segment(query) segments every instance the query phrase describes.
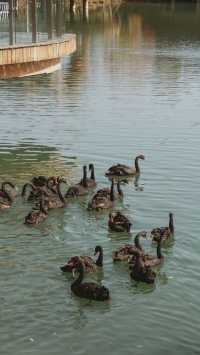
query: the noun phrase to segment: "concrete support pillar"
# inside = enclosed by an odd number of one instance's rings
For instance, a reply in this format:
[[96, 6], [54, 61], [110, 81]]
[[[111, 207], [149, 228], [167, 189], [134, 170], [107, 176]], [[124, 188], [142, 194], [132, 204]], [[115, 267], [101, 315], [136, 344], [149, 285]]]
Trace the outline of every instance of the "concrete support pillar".
[[200, 0], [196, 0], [196, 11], [199, 12], [200, 10]]
[[171, 10], [174, 11], [175, 9], [175, 0], [171, 0]]

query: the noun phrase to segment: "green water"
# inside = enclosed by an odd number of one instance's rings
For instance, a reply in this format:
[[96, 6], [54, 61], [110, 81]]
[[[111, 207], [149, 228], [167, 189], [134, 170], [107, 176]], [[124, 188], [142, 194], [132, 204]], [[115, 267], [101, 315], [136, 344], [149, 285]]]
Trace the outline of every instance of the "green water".
[[[77, 14], [73, 20], [66, 14], [65, 21], [65, 32], [76, 32], [78, 36], [78, 49], [76, 53], [64, 59], [61, 70], [51, 74], [0, 82], [1, 127], [0, 132], [0, 177], [2, 181], [8, 178], [17, 184], [20, 192], [22, 184], [36, 174], [63, 174], [70, 182], [79, 180], [82, 165], [95, 162], [98, 187], [109, 185], [103, 172], [114, 163], [123, 162], [130, 165], [137, 154], [144, 154], [146, 159], [141, 165], [142, 173], [137, 187], [133, 182], [124, 188], [124, 202], [117, 205], [133, 222], [132, 236], [109, 234], [107, 228], [108, 213], [93, 214], [85, 210], [90, 196], [67, 205], [66, 209], [51, 211], [47, 220], [36, 227], [28, 227], [23, 224], [24, 217], [32, 207], [18, 197], [10, 210], [0, 211], [0, 321], [0, 354], [5, 355], [64, 355], [68, 354], [143, 355], [188, 355], [199, 354], [199, 335], [200, 329], [199, 314], [199, 236], [200, 224], [199, 220], [200, 132], [200, 10], [192, 5], [139, 5], [132, 4], [114, 8], [108, 12], [93, 11], [85, 21]], [[114, 265], [111, 258], [112, 250], [126, 242], [131, 242], [136, 232], [144, 229], [149, 230], [155, 226], [166, 225], [169, 211], [175, 212], [175, 244], [164, 250], [165, 263], [158, 273], [155, 287], [136, 284], [130, 280], [128, 269], [125, 265]], [[71, 276], [62, 275], [59, 268], [71, 255], [84, 254], [92, 255], [96, 244], [101, 244], [104, 249], [105, 259], [103, 273], [92, 277], [110, 288], [111, 298], [110, 303], [98, 303], [81, 300], [72, 295], [70, 290]], [[147, 251], [155, 254], [155, 247], [145, 240], [144, 245]]]

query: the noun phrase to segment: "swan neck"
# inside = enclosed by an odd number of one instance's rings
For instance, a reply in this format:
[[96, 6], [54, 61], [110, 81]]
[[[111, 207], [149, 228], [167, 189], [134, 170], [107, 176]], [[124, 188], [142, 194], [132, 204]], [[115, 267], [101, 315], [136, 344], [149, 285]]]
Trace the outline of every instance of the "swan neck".
[[172, 234], [174, 234], [174, 225], [173, 216], [174, 215], [170, 214], [169, 219], [169, 229]]
[[25, 184], [22, 189], [21, 195], [23, 198], [26, 192], [27, 184]]
[[140, 271], [141, 268], [143, 268], [143, 265], [141, 260], [141, 256], [139, 255], [137, 255], [135, 260], [134, 269], [138, 271]]
[[83, 180], [82, 180], [84, 188], [85, 187], [87, 187], [87, 170], [85, 169], [83, 169]]
[[14, 188], [14, 186], [11, 182], [7, 181], [6, 181], [2, 183], [1, 190], [4, 192], [6, 192], [6, 187], [7, 185], [13, 188]]
[[78, 272], [79, 272], [77, 279], [75, 279], [75, 280], [72, 284], [72, 288], [73, 286], [77, 286], [81, 284], [83, 280], [84, 276], [84, 272], [82, 264], [81, 263], [81, 267], [80, 267]]
[[44, 203], [44, 198], [42, 197], [40, 201], [40, 212], [45, 213], [43, 214], [47, 215], [47, 211], [45, 210]]
[[23, 198], [26, 192], [27, 187], [30, 186], [32, 190], [36, 190], [36, 189], [32, 184], [28, 183], [26, 183], [23, 187], [21, 195]]
[[161, 242], [159, 241], [157, 245], [157, 258], [160, 259], [162, 258], [161, 247]]
[[139, 162], [138, 163], [139, 159], [137, 156], [135, 159], [135, 169], [137, 173], [140, 173]]
[[3, 191], [6, 197], [9, 202], [12, 202], [12, 198], [11, 197], [7, 191]]
[[65, 201], [60, 189], [61, 182], [60, 181], [57, 185], [57, 192], [59, 197], [61, 201], [61, 202], [65, 203]]
[[142, 250], [142, 249], [139, 238], [140, 236], [138, 233], [135, 237], [134, 241], [135, 245], [136, 248], [140, 250]]
[[111, 188], [110, 193], [110, 200], [113, 201], [114, 201], [114, 181], [112, 180]]
[[103, 265], [103, 251], [101, 248], [98, 253], [99, 253], [98, 257], [96, 261], [96, 265], [100, 267], [104, 266]]
[[91, 177], [90, 177], [92, 181], [93, 179], [95, 182], [95, 175], [94, 171], [94, 167], [92, 164], [91, 171]]
[[46, 184], [48, 189], [55, 194], [56, 193], [56, 189], [55, 189], [51, 186], [50, 182], [54, 180], [50, 177], [50, 179], [49, 177]]
[[119, 195], [122, 196], [123, 196], [123, 192], [120, 185], [120, 183], [118, 180], [117, 186], [117, 190]]

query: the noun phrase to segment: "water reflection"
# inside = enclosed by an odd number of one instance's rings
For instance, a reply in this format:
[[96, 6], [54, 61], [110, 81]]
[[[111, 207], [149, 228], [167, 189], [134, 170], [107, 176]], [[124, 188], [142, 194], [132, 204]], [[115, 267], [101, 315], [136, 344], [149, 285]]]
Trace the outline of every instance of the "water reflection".
[[132, 289], [135, 295], [136, 294], [144, 294], [153, 293], [156, 287], [156, 284], [148, 284], [140, 282], [137, 282], [133, 280], [132, 279], [129, 287], [131, 291], [131, 289]]
[[157, 275], [157, 280], [158, 280], [160, 285], [163, 286], [167, 285], [170, 279], [170, 277], [168, 277], [166, 273], [162, 272], [158, 272]]
[[107, 235], [111, 240], [126, 241], [128, 242], [133, 236], [133, 234], [132, 233], [128, 233], [122, 232], [124, 233], [118, 233], [113, 231], [109, 231]]
[[[193, 56], [193, 48], [189, 51], [186, 47], [187, 37], [195, 43], [200, 41], [199, 23], [200, 17], [200, 8], [193, 6], [188, 6], [188, 12], [185, 11], [186, 4], [177, 4], [173, 9], [167, 4], [144, 4], [131, 4], [127, 6], [120, 5], [117, 9], [111, 7], [109, 11], [91, 12], [86, 24], [81, 22], [80, 14], [73, 14], [73, 22], [66, 23], [66, 31], [72, 31], [78, 33], [78, 52], [72, 55], [70, 64], [72, 79], [71, 84], [79, 85], [80, 79], [86, 78], [89, 70], [89, 57], [93, 47], [93, 41], [94, 33], [102, 33], [102, 29], [107, 32], [103, 39], [104, 39], [107, 50], [103, 59], [105, 67], [114, 85], [119, 78], [122, 66], [126, 66], [125, 70], [129, 77], [129, 81], [126, 80], [126, 85], [132, 85], [133, 80], [143, 83], [148, 72], [149, 79], [155, 75], [155, 96], [169, 96], [174, 102], [184, 68], [185, 68], [185, 75], [191, 75], [190, 71], [195, 69], [190, 65], [190, 61], [194, 62], [198, 59]], [[180, 48], [179, 55], [173, 50], [175, 45]], [[170, 57], [166, 49], [166, 45], [171, 51]], [[183, 42], [183, 30], [186, 35]], [[192, 24], [188, 29], [188, 22]], [[125, 80], [121, 77], [122, 82]], [[144, 84], [148, 85], [148, 81]], [[162, 52], [162, 47], [165, 48]]]
[[119, 180], [122, 187], [128, 185], [134, 185], [136, 191], [143, 191], [144, 189], [144, 184], [140, 184], [141, 175], [139, 174], [140, 175], [124, 177], [112, 176], [107, 176], [106, 178], [110, 181], [114, 180], [114, 181], [116, 184]]
[[[55, 0], [38, 1], [34, 0], [26, 1], [21, 4], [17, 8], [15, 0], [9, 0], [5, 16], [0, 16], [0, 28], [4, 33], [3, 40], [3, 44], [6, 39], [10, 45], [12, 45], [21, 42], [30, 42], [34, 43], [43, 40], [47, 39], [51, 39], [62, 36], [64, 32], [65, 15], [66, 3], [61, 0]], [[0, 13], [1, 15], [1, 8]]]
[[[95, 24], [95, 28], [98, 29], [97, 23], [106, 25], [112, 35], [105, 38], [116, 44], [116, 41], [122, 45], [129, 45], [129, 47], [137, 49], [146, 46], [149, 48], [155, 48], [155, 42], [167, 37], [173, 42], [179, 40], [185, 27], [184, 41], [192, 37], [199, 41], [199, 31], [200, 9], [198, 1], [192, 4], [173, 2], [161, 4], [144, 4], [133, 3], [128, 6], [128, 12], [126, 6], [119, 0], [112, 4], [108, 1], [105, 1], [105, 5], [100, 11], [96, 11], [94, 4], [90, 4], [86, 1], [81, 5], [73, 0], [69, 1], [54, 0], [38, 1], [36, 7], [36, 0], [26, 1], [23, 5], [16, 8], [14, 0], [10, 0], [10, 10], [6, 13], [8, 14], [7, 23], [5, 23], [5, 19], [0, 21], [0, 30], [5, 33], [9, 30], [9, 40], [10, 44], [24, 40], [31, 40], [34, 42], [46, 38], [51, 39], [55, 37], [59, 37], [70, 30], [71, 25], [81, 24], [85, 26]], [[101, 6], [101, 2], [96, 1], [96, 6]], [[191, 25], [186, 27], [188, 21]]]
[[13, 179], [20, 183], [27, 181], [29, 181], [31, 177], [39, 175], [45, 175], [49, 176], [56, 175], [71, 176], [71, 170], [74, 165], [73, 159], [70, 158], [67, 165], [66, 159], [59, 152], [56, 148], [43, 145], [39, 145], [31, 143], [20, 143], [14, 146], [13, 145], [1, 144], [0, 147], [0, 162], [1, 168], [0, 177], [2, 180]]

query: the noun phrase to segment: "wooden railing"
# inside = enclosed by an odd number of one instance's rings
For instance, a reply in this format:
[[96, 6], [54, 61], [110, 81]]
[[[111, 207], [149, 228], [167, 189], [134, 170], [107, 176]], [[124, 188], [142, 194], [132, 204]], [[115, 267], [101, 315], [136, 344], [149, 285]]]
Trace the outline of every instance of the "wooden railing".
[[47, 60], [55, 59], [71, 53], [76, 50], [76, 36], [72, 34], [67, 35], [62, 39], [45, 42], [31, 44], [21, 45], [20, 44], [12, 46], [4, 47], [0, 47], [0, 65], [20, 64], [22, 63], [37, 62]]
[[[0, 22], [3, 22], [8, 19], [9, 13], [9, 2], [7, 1], [8, 2], [4, 1], [5, 2], [1, 1], [3, 2], [0, 1]], [[18, 7], [18, 2], [16, 2], [15, 5], [14, 10], [17, 11]]]
[[7, 2], [0, 2], [0, 13], [4, 12], [7, 13], [9, 12], [9, 3]]

